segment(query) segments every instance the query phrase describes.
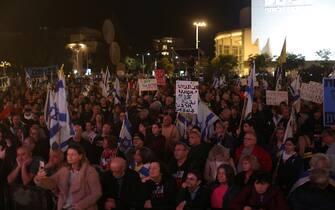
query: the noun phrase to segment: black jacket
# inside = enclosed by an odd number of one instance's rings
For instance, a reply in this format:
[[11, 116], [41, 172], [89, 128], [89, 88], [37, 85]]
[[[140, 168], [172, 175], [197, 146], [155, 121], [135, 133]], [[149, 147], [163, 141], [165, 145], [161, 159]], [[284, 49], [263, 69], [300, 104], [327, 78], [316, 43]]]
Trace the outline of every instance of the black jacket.
[[128, 210], [126, 209], [134, 208], [138, 209], [143, 208], [144, 204], [145, 194], [145, 190], [143, 185], [137, 172], [133, 171], [135, 170], [127, 169], [122, 179], [121, 190], [120, 185], [117, 179], [113, 175], [111, 171], [106, 172], [104, 176], [103, 183], [104, 200], [106, 201], [109, 197], [110, 198], [114, 199], [116, 203], [117, 209]]
[[208, 209], [208, 208], [210, 205], [210, 190], [204, 186], [200, 186], [196, 193], [196, 195], [194, 199], [191, 198], [191, 195], [188, 189], [184, 188], [181, 189], [178, 194], [177, 200], [177, 204], [178, 206], [181, 202], [186, 201], [186, 203], [184, 209], [185, 210], [203, 210]]
[[322, 189], [314, 185], [310, 182], [307, 182], [295, 190], [294, 190], [289, 199], [289, 202], [292, 210], [334, 210], [335, 208], [335, 189], [333, 186], [329, 185], [324, 189]]
[[281, 187], [282, 191], [286, 194], [288, 194], [291, 188], [295, 182], [296, 182], [303, 171], [303, 162], [299, 155], [297, 154], [296, 154], [292, 156], [287, 160], [284, 162], [280, 157], [276, 179], [276, 183]]
[[176, 205], [176, 184], [175, 180], [170, 177], [163, 176], [162, 180], [160, 183], [156, 183], [150, 180], [145, 183], [146, 193], [146, 200], [150, 200], [153, 208], [156, 209], [167, 210], [171, 209], [175, 209]]

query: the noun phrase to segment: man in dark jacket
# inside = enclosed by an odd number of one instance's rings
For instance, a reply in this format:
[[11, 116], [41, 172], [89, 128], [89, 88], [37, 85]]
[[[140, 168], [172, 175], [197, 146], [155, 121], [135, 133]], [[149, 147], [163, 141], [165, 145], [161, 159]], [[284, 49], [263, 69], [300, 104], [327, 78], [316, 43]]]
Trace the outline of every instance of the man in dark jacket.
[[110, 165], [111, 171], [106, 172], [104, 179], [104, 192], [105, 208], [106, 210], [117, 209], [122, 210], [135, 209], [139, 209], [143, 208], [144, 204], [144, 199], [145, 191], [140, 179], [139, 175], [134, 171], [130, 169], [127, 169], [126, 162], [123, 158], [116, 157], [118, 158], [113, 159]]
[[200, 171], [204, 171], [204, 169], [208, 154], [211, 147], [209, 143], [203, 143], [201, 140], [201, 133], [199, 129], [200, 128], [195, 127], [190, 130], [189, 137], [189, 143], [191, 147], [188, 157], [190, 162], [191, 168]]
[[209, 189], [208, 189], [202, 185], [201, 176], [199, 172], [192, 170], [188, 172], [185, 183], [183, 185], [184, 189], [183, 187], [179, 192], [177, 199], [177, 206], [176, 210], [186, 210], [190, 209], [195, 210], [203, 210], [208, 208], [209, 206], [210, 197], [210, 193]]
[[335, 188], [329, 184], [329, 172], [323, 169], [315, 169], [311, 171], [310, 177], [310, 181], [304, 184], [295, 190], [294, 190], [289, 199], [291, 206], [293, 210], [335, 210]]

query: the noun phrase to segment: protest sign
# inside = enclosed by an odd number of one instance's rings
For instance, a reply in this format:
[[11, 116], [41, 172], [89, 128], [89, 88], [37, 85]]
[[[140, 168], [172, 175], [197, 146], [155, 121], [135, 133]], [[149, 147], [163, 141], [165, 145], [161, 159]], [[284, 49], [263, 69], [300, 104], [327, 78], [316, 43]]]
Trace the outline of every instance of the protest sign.
[[198, 93], [198, 89], [199, 83], [196, 81], [176, 81], [176, 112], [189, 113], [196, 114], [198, 111], [198, 100], [199, 96]]
[[165, 76], [165, 71], [162, 69], [158, 69], [156, 70], [155, 71], [155, 77], [157, 81], [157, 85], [160, 86], [164, 86], [166, 85]]
[[335, 125], [335, 78], [325, 78], [323, 79], [324, 95], [324, 110], [323, 108], [324, 116], [324, 126], [328, 126]]
[[266, 93], [266, 104], [269, 105], [280, 105], [281, 102], [286, 102], [287, 105], [288, 103], [288, 92], [286, 91], [281, 91], [267, 90]]
[[319, 104], [323, 103], [323, 87], [321, 83], [314, 82], [310, 82], [308, 83], [302, 83], [300, 92], [301, 94], [301, 99], [314, 102]]
[[157, 80], [155, 79], [138, 79], [139, 89], [140, 93], [142, 91], [156, 91], [157, 89]]

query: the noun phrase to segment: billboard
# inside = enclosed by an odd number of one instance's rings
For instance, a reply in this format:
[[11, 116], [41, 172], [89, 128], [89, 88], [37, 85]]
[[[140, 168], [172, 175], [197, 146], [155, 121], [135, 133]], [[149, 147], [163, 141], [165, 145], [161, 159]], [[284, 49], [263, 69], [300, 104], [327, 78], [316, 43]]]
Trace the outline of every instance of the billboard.
[[287, 52], [290, 53], [301, 54], [306, 57], [306, 60], [315, 60], [320, 59], [315, 52], [324, 49], [329, 49], [333, 54], [331, 59], [335, 59], [335, 42], [331, 40], [335, 37], [335, 29], [331, 23], [335, 18], [335, 0], [252, 0], [252, 38], [254, 42], [258, 39], [261, 50], [265, 46], [268, 39], [270, 40], [271, 51], [273, 55], [279, 56], [285, 37], [287, 38]]

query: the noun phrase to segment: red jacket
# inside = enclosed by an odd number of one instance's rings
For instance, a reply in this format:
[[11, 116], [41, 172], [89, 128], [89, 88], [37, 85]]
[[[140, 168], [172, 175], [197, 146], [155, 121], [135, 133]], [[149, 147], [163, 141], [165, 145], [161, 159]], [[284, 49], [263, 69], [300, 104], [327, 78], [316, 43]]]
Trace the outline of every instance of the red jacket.
[[[260, 169], [267, 172], [271, 172], [272, 168], [272, 161], [271, 157], [267, 151], [258, 146], [255, 146], [251, 154], [252, 155], [253, 155], [257, 158], [260, 165]], [[241, 154], [244, 148], [244, 146], [242, 145], [236, 150], [235, 155], [235, 160], [237, 164], [238, 164], [241, 157]]]

